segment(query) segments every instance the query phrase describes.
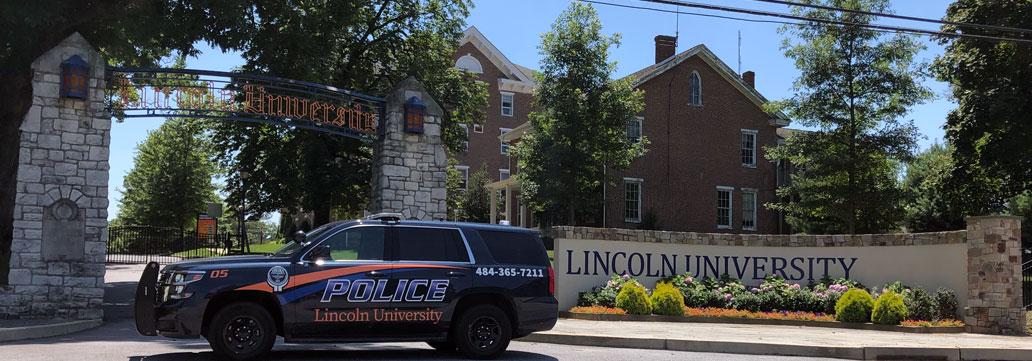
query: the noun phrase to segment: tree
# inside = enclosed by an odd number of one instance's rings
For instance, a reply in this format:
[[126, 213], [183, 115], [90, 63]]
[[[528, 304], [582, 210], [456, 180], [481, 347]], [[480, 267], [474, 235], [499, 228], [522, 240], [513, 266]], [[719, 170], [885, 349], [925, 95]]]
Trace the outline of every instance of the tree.
[[[960, 182], [968, 181], [972, 176], [985, 173], [1001, 180], [1003, 196], [1012, 197], [1032, 189], [1032, 148], [1028, 145], [1032, 136], [1032, 45], [1006, 41], [991, 41], [967, 38], [941, 38], [940, 42], [947, 46], [945, 53], [934, 61], [933, 70], [938, 79], [950, 83], [953, 97], [959, 106], [949, 113], [945, 126], [946, 138], [955, 148], [954, 156], [957, 163], [955, 178]], [[1025, 0], [957, 0], [947, 8], [946, 21], [1032, 29], [1032, 2]], [[1023, 37], [1019, 34], [944, 25], [942, 31], [985, 35]]]
[[906, 175], [903, 182], [903, 188], [908, 197], [905, 207], [906, 223], [909, 231], [922, 232], [964, 229], [966, 225], [965, 216], [986, 214], [1003, 211], [1004, 199], [999, 196], [1000, 181], [984, 176], [972, 178], [956, 186], [957, 182], [952, 179], [955, 165], [953, 157], [954, 147], [935, 144], [928, 149], [918, 154], [907, 166]]
[[[152, 65], [175, 49], [191, 55], [195, 53], [194, 44], [202, 40], [224, 48], [235, 48], [246, 33], [239, 32], [249, 23], [253, 14], [251, 2], [242, 0], [210, 1], [191, 0], [169, 1], [86, 0], [82, 1], [51, 1], [39, 2], [6, 1], [0, 4], [0, 38], [4, 44], [0, 48], [0, 140], [19, 140], [19, 128], [32, 103], [32, 62], [71, 34], [79, 32], [113, 64], [141, 66]], [[0, 142], [0, 243], [0, 284], [6, 284], [11, 243], [13, 236], [13, 217], [19, 142], [15, 141]]]
[[461, 193], [460, 200], [460, 220], [472, 222], [485, 223], [490, 223], [490, 190], [486, 187], [490, 182], [490, 177], [486, 171], [486, 165], [482, 167], [468, 176], [467, 185], [467, 189]]
[[[889, 230], [896, 226], [902, 214], [900, 200], [902, 193], [896, 180], [898, 162], [910, 160], [915, 147], [917, 131], [911, 122], [900, 121], [910, 107], [931, 97], [931, 92], [918, 82], [923, 77], [913, 57], [923, 47], [911, 36], [901, 34], [885, 35], [859, 25], [872, 23], [873, 17], [869, 15], [818, 10], [797, 6], [792, 9], [797, 15], [840, 22], [848, 25], [828, 25], [810, 21], [797, 26], [783, 27], [782, 33], [794, 35], [797, 40], [786, 38], [783, 46], [786, 56], [793, 59], [801, 74], [794, 84], [793, 98], [772, 104], [772, 110], [782, 110], [802, 125], [818, 129], [790, 137], [784, 145], [775, 147], [768, 152], [768, 158], [788, 160], [797, 168], [789, 185], [777, 190], [783, 200], [768, 206], [785, 212], [787, 221], [798, 231], [815, 233], [834, 232], [863, 233]], [[889, 12], [888, 0], [811, 0], [804, 3], [876, 12]]]
[[626, 169], [632, 160], [643, 154], [646, 142], [632, 142], [626, 136], [626, 123], [643, 109], [643, 93], [632, 88], [631, 79], [611, 80], [617, 64], [608, 60], [609, 49], [619, 45], [619, 35], [604, 36], [595, 10], [589, 5], [574, 2], [566, 9], [544, 35], [539, 49], [543, 57], [538, 81], [539, 86], [534, 95], [536, 110], [529, 115], [533, 131], [521, 138], [514, 150], [520, 172], [516, 176], [521, 185], [521, 199], [538, 215], [542, 224], [578, 224], [586, 220], [593, 222], [601, 215], [602, 187], [610, 182], [615, 170]]
[[[275, 3], [259, 5], [251, 35], [243, 46], [246, 63], [242, 70], [322, 83], [376, 95], [387, 94], [395, 83], [411, 75], [417, 76], [445, 111], [442, 130], [445, 144], [455, 150], [465, 139], [459, 124], [480, 122], [486, 102], [486, 86], [476, 81], [475, 76], [454, 69], [453, 57], [468, 13], [469, 0], [383, 0], [364, 2]], [[313, 211], [315, 225], [326, 224], [332, 211], [348, 214], [360, 213], [367, 208], [372, 150], [362, 141], [319, 133], [282, 127], [225, 122], [212, 124], [220, 165], [228, 171], [228, 202], [233, 203], [246, 196], [250, 218], [269, 211], [285, 209], [290, 213], [302, 210]], [[247, 186], [243, 187], [238, 175], [240, 171], [249, 172]]]
[[124, 224], [190, 229], [194, 223], [196, 215], [205, 211], [209, 202], [217, 201], [216, 186], [211, 182], [216, 170], [211, 158], [211, 145], [197, 121], [172, 118], [150, 133], [146, 139], [138, 145], [133, 168], [125, 175], [120, 209], [118, 217]]

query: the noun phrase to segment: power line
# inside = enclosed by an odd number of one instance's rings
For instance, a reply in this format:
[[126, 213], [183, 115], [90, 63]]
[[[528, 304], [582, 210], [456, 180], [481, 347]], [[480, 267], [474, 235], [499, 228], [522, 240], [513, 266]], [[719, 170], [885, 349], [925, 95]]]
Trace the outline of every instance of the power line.
[[1032, 34], [1032, 29], [1027, 29], [1011, 27], [981, 24], [955, 22], [918, 17], [893, 14], [850, 9], [814, 4], [807, 4], [783, 0], [754, 0], [754, 1], [811, 8], [872, 16], [938, 24], [943, 25], [949, 25], [959, 27], [975, 28], [989, 30]]
[[[1032, 40], [1028, 39], [1011, 38], [994, 36], [959, 33], [950, 33], [923, 29], [903, 27], [872, 24], [864, 24], [844, 21], [814, 18], [789, 14], [759, 10], [722, 6], [683, 1], [665, 0], [639, 0], [641, 1], [669, 5], [681, 6], [726, 12], [741, 13], [750, 15], [772, 17], [843, 26], [854, 26], [868, 29], [948, 37], [959, 38], [969, 38], [996, 41], [1009, 41], [1032, 45]], [[621, 4], [608, 3], [607, 5], [621, 6]], [[647, 8], [651, 10], [662, 11], [661, 9]], [[805, 25], [798, 23], [791, 23], [791, 25]], [[602, 3], [594, 1], [587, 2]]]
[[753, 19], [737, 17], [703, 13], [690, 12], [678, 10], [672, 10], [639, 6], [609, 2], [597, 0], [575, 0], [580, 2], [633, 9], [687, 15], [716, 18], [757, 23], [765, 23], [789, 25], [803, 25], [800, 23], [783, 21], [771, 20]]

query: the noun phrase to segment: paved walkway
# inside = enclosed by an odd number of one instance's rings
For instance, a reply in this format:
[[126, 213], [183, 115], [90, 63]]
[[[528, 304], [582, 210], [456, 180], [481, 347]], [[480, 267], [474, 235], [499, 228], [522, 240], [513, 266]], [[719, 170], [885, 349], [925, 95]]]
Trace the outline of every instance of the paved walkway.
[[913, 356], [922, 355], [946, 357], [944, 359], [1001, 359], [1032, 360], [1032, 337], [983, 335], [966, 333], [954, 334], [920, 334], [880, 331], [789, 326], [650, 322], [614, 322], [561, 319], [553, 330], [530, 336], [532, 341], [588, 345], [603, 345], [688, 351], [709, 351], [743, 353], [768, 353], [803, 356], [840, 357], [854, 359], [873, 359], [882, 355]]

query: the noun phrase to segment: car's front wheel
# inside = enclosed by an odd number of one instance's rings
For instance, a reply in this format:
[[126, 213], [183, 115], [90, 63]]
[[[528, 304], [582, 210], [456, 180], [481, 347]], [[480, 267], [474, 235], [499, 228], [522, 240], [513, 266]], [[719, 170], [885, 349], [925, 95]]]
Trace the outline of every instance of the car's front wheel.
[[222, 356], [235, 360], [247, 360], [259, 358], [273, 348], [276, 336], [275, 321], [268, 311], [255, 303], [234, 303], [226, 306], [216, 313], [208, 327], [208, 341], [214, 351]]
[[493, 305], [477, 305], [462, 313], [457, 326], [452, 335], [452, 339], [461, 354], [467, 357], [477, 359], [492, 359], [497, 357], [505, 351], [511, 339], [512, 333], [510, 320], [504, 311]]

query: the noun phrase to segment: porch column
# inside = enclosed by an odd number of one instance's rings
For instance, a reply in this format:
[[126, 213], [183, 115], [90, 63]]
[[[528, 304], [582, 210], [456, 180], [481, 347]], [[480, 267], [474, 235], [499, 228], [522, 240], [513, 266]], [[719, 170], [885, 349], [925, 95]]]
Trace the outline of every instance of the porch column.
[[508, 221], [510, 225], [513, 225], [512, 209], [512, 205], [511, 198], [512, 190], [507, 184], [505, 187], [505, 213], [506, 221]]
[[489, 192], [490, 206], [490, 224], [497, 224], [497, 190], [492, 188], [488, 187]]
[[519, 209], [520, 207], [519, 214], [519, 226], [523, 228], [527, 228], [527, 220], [526, 207], [525, 205], [521, 203]]

